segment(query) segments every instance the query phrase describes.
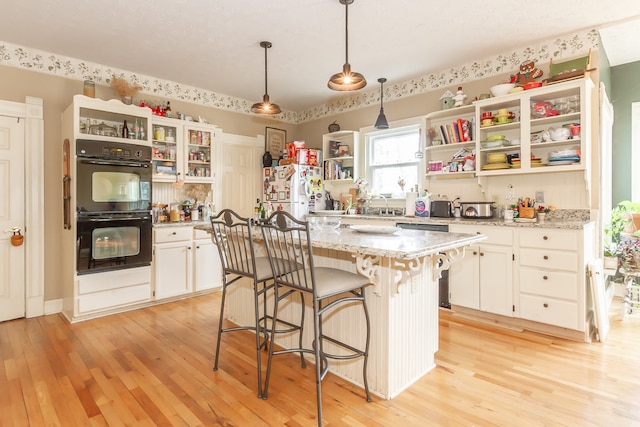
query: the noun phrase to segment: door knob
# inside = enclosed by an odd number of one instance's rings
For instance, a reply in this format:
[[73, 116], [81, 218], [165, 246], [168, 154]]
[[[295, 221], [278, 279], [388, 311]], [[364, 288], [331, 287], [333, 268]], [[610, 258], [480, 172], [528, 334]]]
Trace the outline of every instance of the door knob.
[[14, 234], [20, 234], [21, 230], [21, 227], [17, 226], [14, 226], [9, 229], [4, 230], [5, 233], [10, 232], [11, 232]]

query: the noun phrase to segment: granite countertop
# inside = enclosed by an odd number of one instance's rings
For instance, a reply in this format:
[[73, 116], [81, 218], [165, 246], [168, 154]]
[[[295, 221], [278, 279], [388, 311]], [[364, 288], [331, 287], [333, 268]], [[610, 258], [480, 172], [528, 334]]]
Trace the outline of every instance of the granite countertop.
[[[413, 230], [395, 230], [393, 234], [379, 233], [362, 233], [348, 227], [342, 227], [335, 230], [311, 230], [311, 236], [314, 247], [344, 251], [358, 254], [388, 257], [403, 260], [413, 259], [477, 243], [486, 239], [484, 235]], [[206, 231], [211, 231], [211, 224], [202, 222], [193, 228]], [[254, 234], [256, 241], [263, 238], [258, 229]], [[383, 226], [381, 230], [387, 228]]]
[[182, 221], [170, 222], [154, 223], [153, 226], [154, 228], [173, 227], [189, 227], [199, 225], [209, 225], [211, 224], [207, 221], [202, 220], [198, 221]]
[[[451, 218], [437, 218], [433, 217], [425, 218], [420, 217], [394, 216], [368, 215], [342, 215], [343, 224], [348, 224], [350, 219], [358, 220], [381, 221], [393, 225], [399, 223], [432, 224], [442, 224], [502, 226], [528, 228], [581, 229], [592, 221], [588, 219], [574, 220], [564, 217], [559, 217], [548, 219], [542, 223], [537, 223], [509, 221], [495, 218], [481, 219]], [[154, 223], [152, 227], [181, 227], [205, 225], [209, 225], [208, 221], [200, 220], [202, 221], [182, 221], [176, 222]]]
[[366, 215], [342, 215], [343, 223], [349, 223], [349, 219], [358, 219], [389, 222], [389, 225], [400, 223], [433, 224], [482, 225], [533, 228], [579, 229], [592, 222], [591, 220], [574, 220], [563, 218], [548, 219], [542, 223], [518, 222], [510, 220], [506, 221], [502, 219], [494, 218], [482, 219], [452, 218], [438, 218], [430, 217], [426, 218], [420, 217], [394, 216]]
[[474, 244], [486, 239], [485, 235], [454, 233], [446, 233], [434, 231], [408, 230], [399, 230], [391, 234], [378, 234], [362, 233], [350, 228], [342, 227], [336, 230], [325, 231], [317, 230], [310, 232], [314, 247], [339, 250], [364, 255], [375, 255], [404, 260], [412, 259]]

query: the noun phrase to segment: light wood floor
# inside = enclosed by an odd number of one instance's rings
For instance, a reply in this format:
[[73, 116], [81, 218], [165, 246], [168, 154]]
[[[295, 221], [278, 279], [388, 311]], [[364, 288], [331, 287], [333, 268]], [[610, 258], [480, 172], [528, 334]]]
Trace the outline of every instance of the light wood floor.
[[[220, 371], [212, 372], [219, 299], [218, 293], [71, 325], [59, 314], [0, 323], [0, 426], [174, 425], [233, 426], [315, 426], [315, 392], [312, 367], [301, 369], [295, 356], [281, 356], [274, 361], [274, 375], [267, 401], [256, 397], [254, 341], [250, 333], [224, 335]], [[330, 374], [323, 383], [325, 426], [640, 426], [640, 317], [628, 317], [622, 322], [612, 314], [612, 330], [606, 343], [585, 344], [474, 324], [441, 311], [439, 366], [392, 401], [365, 402], [362, 390]]]

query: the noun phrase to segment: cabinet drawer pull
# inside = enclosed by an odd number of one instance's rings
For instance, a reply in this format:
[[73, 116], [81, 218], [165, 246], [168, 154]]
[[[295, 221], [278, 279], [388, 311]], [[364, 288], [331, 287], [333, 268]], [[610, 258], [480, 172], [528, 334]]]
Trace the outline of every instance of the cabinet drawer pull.
[[177, 234], [174, 230], [174, 232], [172, 232], [172, 235], [176, 235]]
[[548, 236], [544, 235], [546, 236], [543, 236], [543, 240], [548, 240]]
[[543, 307], [548, 308], [548, 303], [544, 303], [543, 306]]
[[543, 276], [543, 280], [548, 280], [548, 276], [544, 275], [546, 276]]
[[544, 255], [543, 258], [544, 260], [548, 260], [550, 258], [546, 255]]

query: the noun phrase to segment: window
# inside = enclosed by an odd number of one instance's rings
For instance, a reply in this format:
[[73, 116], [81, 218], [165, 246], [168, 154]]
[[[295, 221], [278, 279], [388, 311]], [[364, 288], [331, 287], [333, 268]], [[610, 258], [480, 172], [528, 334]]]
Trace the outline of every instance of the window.
[[[421, 125], [410, 125], [382, 131], [367, 133], [365, 139], [367, 156], [365, 165], [367, 178], [370, 184], [370, 191], [377, 194], [392, 195], [396, 197], [404, 197], [403, 193], [408, 191], [421, 183], [420, 175], [422, 154], [421, 145]], [[405, 186], [403, 190], [399, 184], [400, 179], [404, 180]]]

